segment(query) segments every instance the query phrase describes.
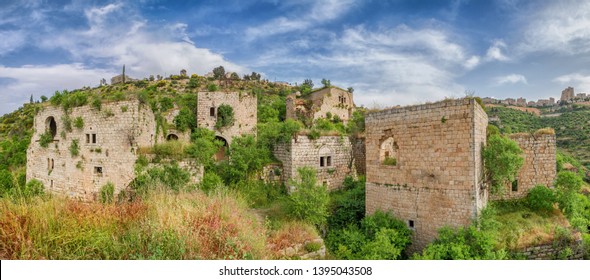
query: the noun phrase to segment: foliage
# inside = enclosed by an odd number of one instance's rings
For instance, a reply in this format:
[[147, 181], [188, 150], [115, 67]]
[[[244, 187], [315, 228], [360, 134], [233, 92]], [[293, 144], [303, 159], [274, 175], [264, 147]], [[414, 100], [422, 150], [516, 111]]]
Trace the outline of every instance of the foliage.
[[201, 181], [198, 187], [206, 193], [209, 193], [220, 188], [224, 186], [224, 184], [222, 178], [217, 175], [216, 173], [207, 171], [208, 172], [205, 172]]
[[225, 70], [223, 66], [217, 66], [219, 67], [215, 67], [213, 70], [214, 79], [219, 80], [225, 78]]
[[79, 154], [80, 148], [79, 144], [79, 140], [78, 139], [73, 139], [69, 148], [70, 153], [72, 157], [78, 156]]
[[406, 257], [404, 251], [411, 243], [411, 238], [412, 232], [408, 229], [404, 223], [396, 219], [389, 213], [378, 211], [371, 215], [366, 217], [361, 221], [360, 226], [352, 224], [345, 228], [331, 231], [326, 238], [327, 245], [335, 256], [339, 259], [346, 259], [350, 260], [357, 259], [398, 259]]
[[100, 190], [100, 202], [108, 204], [113, 203], [114, 199], [114, 184], [110, 182], [108, 182], [108, 183], [102, 186]]
[[348, 133], [355, 134], [361, 133], [365, 131], [365, 118], [366, 110], [363, 108], [358, 108], [353, 112], [352, 116], [347, 125], [347, 129], [346, 129]]
[[344, 189], [339, 191], [333, 192], [330, 195], [331, 199], [330, 206], [331, 214], [328, 218], [327, 222], [328, 226], [331, 230], [341, 229], [346, 227], [351, 224], [358, 225], [365, 216], [365, 182], [364, 177], [357, 181], [356, 181], [349, 176], [345, 178], [343, 183]]
[[324, 79], [323, 78], [321, 82], [325, 89], [326, 88], [327, 88], [331, 86], [331, 84], [330, 80]]
[[308, 167], [298, 168], [299, 180], [295, 182], [290, 182], [295, 188], [294, 192], [290, 194], [289, 198], [288, 213], [293, 218], [302, 220], [317, 226], [321, 226], [325, 224], [329, 214], [328, 212], [329, 196], [326, 186], [318, 185], [316, 181], [316, 176], [315, 169]]
[[224, 161], [220, 163], [220, 173], [227, 184], [236, 183], [241, 180], [245, 180], [258, 172], [262, 170], [263, 165], [270, 161], [271, 154], [269, 150], [257, 145], [256, 140], [251, 134], [233, 138], [232, 147], [229, 151], [229, 155], [230, 161]]
[[416, 254], [412, 257], [415, 259], [445, 260], [485, 260], [506, 259], [507, 255], [503, 250], [497, 251], [494, 247], [495, 244], [493, 235], [489, 232], [479, 230], [473, 225], [466, 228], [462, 228], [454, 229], [448, 226], [441, 228], [438, 232], [438, 238], [424, 249], [420, 255]]
[[230, 186], [237, 190], [248, 203], [251, 207], [256, 208], [267, 207], [279, 199], [282, 199], [286, 195], [284, 186], [282, 186], [279, 184], [269, 183], [265, 183], [264, 181], [256, 179], [248, 179], [244, 180], [241, 180]]
[[557, 174], [555, 183], [557, 194], [557, 200], [559, 204], [559, 207], [566, 216], [571, 217], [577, 212], [578, 200], [576, 194], [579, 192], [583, 182], [582, 178], [575, 173], [568, 171], [562, 171]]
[[84, 122], [83, 118], [79, 116], [74, 119], [74, 127], [76, 127], [78, 129], [82, 129], [84, 126]]
[[396, 166], [397, 164], [397, 159], [393, 157], [385, 157], [385, 158], [382, 163], [383, 165]]
[[489, 137], [486, 147], [482, 151], [486, 175], [490, 184], [492, 193], [497, 194], [501, 194], [505, 189], [508, 184], [515, 180], [515, 177], [524, 162], [522, 155], [522, 151], [514, 140], [498, 135], [493, 135]]
[[72, 122], [71, 117], [67, 114], [66, 114], [62, 116], [62, 120], [64, 128], [64, 130], [68, 132], [72, 132]]
[[197, 128], [191, 135], [191, 143], [185, 150], [186, 153], [193, 158], [200, 164], [206, 167], [213, 165], [213, 157], [216, 152], [223, 146], [223, 143], [215, 138], [215, 133], [212, 131], [205, 128]]
[[215, 84], [212, 83], [208, 85], [207, 88], [209, 92], [214, 92], [218, 90], [218, 86]]
[[196, 126], [196, 118], [194, 112], [192, 111], [188, 108], [185, 107], [180, 110], [178, 115], [174, 118], [174, 123], [176, 127], [176, 129], [183, 132], [189, 129], [192, 130], [197, 127]]
[[555, 195], [552, 190], [551, 190], [545, 186], [537, 185], [528, 192], [526, 199], [526, 201], [529, 208], [534, 211], [539, 211], [550, 212], [555, 208], [553, 206], [556, 201]]
[[148, 169], [143, 173], [138, 175], [131, 184], [131, 188], [140, 194], [146, 195], [158, 188], [161, 187], [177, 192], [179, 191], [189, 183], [190, 177], [189, 172], [179, 167], [177, 163], [173, 163], [169, 164], [166, 164]]
[[488, 138], [493, 135], [500, 135], [500, 131], [498, 127], [492, 124], [488, 124], [486, 134], [487, 138]]
[[178, 160], [183, 158], [185, 154], [185, 150], [184, 143], [179, 141], [166, 141], [166, 142], [153, 145], [152, 151], [156, 156], [155, 160], [158, 161], [162, 159], [174, 159]]
[[49, 144], [53, 142], [53, 137], [50, 131], [46, 131], [40, 135], [39, 142], [40, 146], [44, 148], [46, 148], [50, 145]]
[[0, 169], [0, 197], [4, 196], [4, 194], [10, 191], [16, 187], [16, 184], [13, 176], [11, 172], [5, 169]]
[[218, 107], [217, 112], [217, 118], [215, 126], [216, 129], [219, 129], [229, 127], [233, 125], [235, 121], [234, 111], [232, 107], [231, 106], [226, 104], [223, 104]]

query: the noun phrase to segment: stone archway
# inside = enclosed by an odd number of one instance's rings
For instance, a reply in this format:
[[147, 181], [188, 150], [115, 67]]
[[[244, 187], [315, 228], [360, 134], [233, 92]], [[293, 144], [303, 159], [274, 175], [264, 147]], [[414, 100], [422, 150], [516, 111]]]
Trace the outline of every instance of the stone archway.
[[171, 133], [172, 134], [168, 134], [168, 136], [166, 138], [167, 141], [176, 141], [180, 138], [175, 134]]
[[52, 136], [52, 139], [55, 138], [57, 131], [57, 124], [54, 117], [52, 116], [51, 116], [47, 118], [45, 123], [46, 125], [46, 131], [50, 132]]
[[229, 147], [228, 143], [226, 139], [220, 136], [216, 136], [215, 139], [223, 143], [223, 144], [216, 153], [215, 156], [214, 155], [216, 161], [227, 160], [228, 158], [227, 152]]

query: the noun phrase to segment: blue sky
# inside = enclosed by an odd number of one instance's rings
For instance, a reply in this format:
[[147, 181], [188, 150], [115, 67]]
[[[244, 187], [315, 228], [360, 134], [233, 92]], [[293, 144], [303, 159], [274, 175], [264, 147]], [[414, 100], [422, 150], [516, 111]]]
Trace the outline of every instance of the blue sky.
[[200, 1], [81, 1], [1, 0], [0, 5], [0, 114], [8, 113], [28, 101], [31, 94], [37, 99], [42, 95], [50, 96], [54, 91], [98, 85], [100, 78], [109, 79], [120, 72], [122, 65], [126, 64], [127, 73], [134, 78], [175, 74], [181, 69], [202, 75], [219, 65], [242, 74], [255, 71], [272, 81], [302, 82], [306, 78], [312, 78], [317, 86], [324, 77], [341, 88], [355, 87], [355, 104], [370, 107], [415, 104], [450, 97], [462, 97], [467, 90], [480, 96], [505, 97], [524, 97], [528, 100], [558, 96], [564, 87], [573, 86], [576, 92], [590, 92], [590, 1], [534, 1], [514, 0], [468, 1], [420, 1], [400, 0], [384, 1], [332, 0], [240, 1], [234, 0]]

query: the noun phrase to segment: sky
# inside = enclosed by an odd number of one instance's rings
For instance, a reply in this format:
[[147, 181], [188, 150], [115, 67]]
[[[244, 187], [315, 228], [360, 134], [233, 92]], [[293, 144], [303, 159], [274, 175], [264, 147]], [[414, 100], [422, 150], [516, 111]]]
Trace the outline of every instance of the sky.
[[357, 105], [380, 108], [396, 105], [410, 105], [473, 94], [483, 97], [524, 97], [528, 100], [560, 96], [562, 90], [568, 86], [574, 87], [576, 93], [590, 91], [590, 1], [478, 0], [431, 1], [393, 0], [282, 0], [240, 1], [236, 0], [180, 1], [143, 0], [139, 1], [25, 0], [0, 0], [0, 115], [13, 111], [33, 97], [37, 101], [41, 95], [50, 96], [56, 91], [71, 90], [85, 86], [96, 87], [103, 77], [108, 81], [126, 65], [126, 73], [133, 78], [177, 74], [182, 69], [202, 75], [221, 65], [242, 75], [256, 71], [271, 81], [285, 81], [294, 84], [311, 78], [317, 87], [323, 78], [342, 88], [354, 87], [354, 100]]

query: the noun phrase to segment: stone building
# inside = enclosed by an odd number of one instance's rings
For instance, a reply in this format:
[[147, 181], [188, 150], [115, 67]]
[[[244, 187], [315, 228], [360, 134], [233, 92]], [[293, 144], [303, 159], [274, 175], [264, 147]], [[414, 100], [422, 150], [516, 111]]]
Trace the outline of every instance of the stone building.
[[[246, 134], [251, 134], [256, 135], [257, 113], [257, 96], [246, 93], [232, 92], [198, 92], [197, 103], [197, 126], [209, 129], [215, 131], [217, 138], [230, 146], [233, 137], [235, 137]], [[218, 113], [218, 109], [223, 103], [232, 107], [235, 121], [232, 126], [220, 128], [216, 128]]]
[[404, 221], [415, 233], [411, 251], [420, 250], [437, 237], [437, 230], [443, 226], [468, 226], [486, 204], [488, 195], [483, 182], [483, 165], [480, 151], [485, 145], [488, 120], [486, 113], [473, 99], [462, 99], [445, 101], [429, 104], [392, 109], [366, 114], [366, 211], [368, 215], [378, 210], [390, 211], [398, 218]]
[[563, 101], [568, 101], [574, 99], [574, 88], [570, 87], [567, 87], [567, 88], [563, 90], [561, 96], [560, 100]]
[[518, 173], [515, 181], [506, 188], [502, 195], [495, 195], [490, 198], [495, 200], [502, 199], [513, 199], [526, 197], [528, 191], [537, 185], [552, 186], [556, 175], [556, 141], [555, 134], [551, 133], [526, 133], [510, 134], [510, 138], [516, 141], [519, 146], [523, 151], [524, 163]]
[[313, 92], [308, 97], [301, 97], [294, 93], [286, 97], [286, 117], [289, 119], [307, 119], [312, 121], [321, 118], [325, 118], [329, 115], [333, 116], [337, 116], [346, 124], [351, 117], [355, 106], [353, 100], [353, 95], [349, 92], [336, 87], [329, 87]]
[[340, 136], [321, 136], [317, 139], [311, 140], [307, 135], [298, 135], [291, 139], [291, 143], [277, 145], [274, 152], [276, 158], [282, 162], [283, 176], [284, 182], [288, 185], [290, 179], [296, 179], [298, 175], [298, 169], [302, 167], [311, 167], [316, 169], [316, 174], [318, 183], [326, 185], [329, 190], [337, 189], [341, 187], [345, 177], [349, 175], [355, 176], [355, 161], [353, 155], [353, 149], [349, 138]]
[[[27, 180], [36, 179], [43, 183], [47, 191], [54, 193], [64, 194], [70, 197], [85, 200], [94, 200], [102, 187], [109, 182], [114, 184], [116, 193], [123, 189], [135, 178], [134, 165], [137, 158], [137, 148], [145, 146], [152, 146], [156, 139], [156, 124], [153, 112], [148, 106], [141, 106], [138, 100], [107, 103], [103, 103], [101, 111], [95, 110], [89, 106], [75, 107], [67, 115], [61, 107], [49, 106], [44, 107], [35, 117], [32, 141], [27, 150]], [[39, 141], [42, 133], [50, 133], [52, 140], [46, 148], [42, 147]], [[72, 121], [79, 117], [83, 119], [83, 128], [69, 127], [66, 124], [68, 118]]]

